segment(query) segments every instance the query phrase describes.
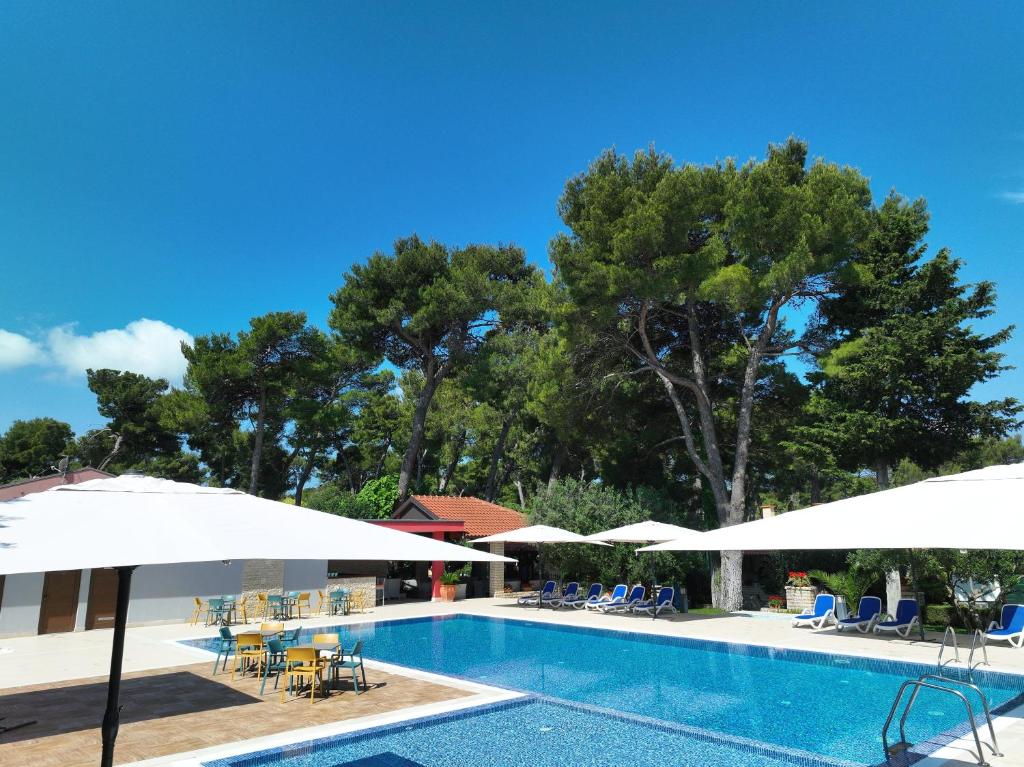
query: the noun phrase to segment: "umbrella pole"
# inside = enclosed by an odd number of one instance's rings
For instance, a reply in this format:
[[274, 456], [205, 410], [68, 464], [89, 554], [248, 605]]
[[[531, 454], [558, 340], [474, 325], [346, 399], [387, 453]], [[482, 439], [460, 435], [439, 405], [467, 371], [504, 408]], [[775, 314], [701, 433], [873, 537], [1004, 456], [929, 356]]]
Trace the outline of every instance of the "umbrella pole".
[[101, 727], [102, 737], [102, 746], [101, 767], [112, 767], [114, 747], [119, 727], [119, 697], [125, 634], [130, 593], [131, 581], [135, 566], [116, 567], [118, 575], [118, 586], [114, 630], [106, 707]]

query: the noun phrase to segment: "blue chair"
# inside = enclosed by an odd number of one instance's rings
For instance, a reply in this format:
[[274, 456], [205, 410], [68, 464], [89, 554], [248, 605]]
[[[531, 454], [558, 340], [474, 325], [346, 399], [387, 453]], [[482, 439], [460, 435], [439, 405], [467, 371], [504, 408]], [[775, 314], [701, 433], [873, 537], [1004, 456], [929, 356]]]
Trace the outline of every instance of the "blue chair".
[[1006, 641], [1013, 647], [1020, 648], [1024, 643], [1024, 605], [1018, 604], [1005, 604], [1002, 608], [999, 622], [993, 621], [986, 632], [986, 638]]
[[285, 648], [297, 646], [300, 638], [301, 627], [297, 627], [291, 631], [284, 632], [281, 640]]
[[794, 627], [798, 627], [808, 625], [817, 630], [823, 627], [830, 621], [835, 620], [835, 596], [830, 594], [818, 594], [816, 598], [811, 612], [794, 616], [790, 624]]
[[267, 609], [273, 619], [285, 619], [288, 617], [284, 603], [284, 597], [280, 595], [267, 595]]
[[267, 678], [271, 673], [275, 673], [275, 680], [274, 689], [277, 689], [281, 673], [287, 671], [288, 666], [286, 658], [286, 648], [283, 642], [277, 639], [270, 639], [265, 645], [267, 656], [263, 666], [263, 670], [260, 691], [260, 695], [263, 695]]
[[579, 582], [570, 582], [563, 591], [562, 595], [558, 598], [550, 600], [551, 606], [555, 607], [570, 606], [578, 599]]
[[619, 612], [627, 612], [633, 609], [637, 605], [643, 602], [646, 591], [644, 586], [640, 585], [635, 585], [630, 591], [628, 597], [622, 599], [617, 601], [613, 600], [606, 604], [597, 606], [601, 611], [606, 613]]
[[673, 586], [661, 586], [655, 599], [642, 602], [633, 608], [633, 612], [638, 614], [643, 613], [656, 617], [663, 612], [678, 612], [674, 606], [675, 591]]
[[213, 623], [219, 623], [227, 625], [230, 614], [233, 607], [228, 605], [223, 598], [210, 598], [208, 601], [208, 607], [206, 621], [206, 625]]
[[357, 694], [361, 694], [357, 672], [361, 672], [363, 689], [367, 687], [362, 655], [363, 641], [359, 639], [350, 653], [342, 653], [334, 656], [330, 659], [331, 679], [331, 686], [335, 686], [340, 669], [351, 669], [354, 687]]
[[531, 594], [520, 597], [516, 602], [520, 605], [536, 605], [546, 603], [552, 600], [556, 584], [554, 580], [548, 580], [544, 585], [540, 592], [535, 592]]
[[229, 626], [221, 626], [219, 630], [217, 657], [213, 665], [213, 674], [216, 675], [218, 666], [223, 658], [223, 662], [221, 670], [226, 670], [226, 664], [230, 656], [234, 654], [236, 638], [231, 633]]
[[579, 598], [572, 603], [572, 606], [577, 609], [583, 608], [600, 600], [603, 590], [603, 584], [599, 583], [592, 583], [585, 598]]
[[330, 592], [331, 602], [331, 614], [334, 615], [341, 613], [347, 615], [349, 611], [349, 593], [347, 589], [338, 589]]
[[905, 639], [920, 621], [919, 614], [919, 606], [916, 599], [900, 599], [897, 604], [896, 616], [885, 616], [889, 620], [882, 620], [874, 625], [874, 634], [893, 631]]
[[599, 598], [591, 602], [589, 601], [584, 605], [585, 609], [599, 609], [604, 605], [614, 602], [620, 602], [624, 600], [627, 594], [628, 586], [625, 584], [617, 584], [614, 588], [609, 598]]
[[836, 629], [841, 632], [846, 628], [855, 628], [861, 633], [869, 633], [881, 616], [882, 607], [880, 598], [876, 596], [864, 596], [859, 600], [857, 614], [840, 620], [836, 620]]

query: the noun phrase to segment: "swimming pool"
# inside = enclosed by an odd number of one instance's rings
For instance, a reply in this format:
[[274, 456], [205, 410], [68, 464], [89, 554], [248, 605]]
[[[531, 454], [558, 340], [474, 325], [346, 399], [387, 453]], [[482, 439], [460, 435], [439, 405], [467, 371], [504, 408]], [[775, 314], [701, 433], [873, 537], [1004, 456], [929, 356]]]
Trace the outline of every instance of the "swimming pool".
[[[812, 767], [820, 762], [799, 755], [771, 754], [753, 744], [693, 736], [663, 724], [618, 716], [570, 704], [528, 698], [425, 719], [401, 723], [206, 763], [205, 767], [394, 767], [522, 767], [526, 765], [556, 765], [578, 767], [658, 767], [688, 765], [704, 767]], [[833, 767], [844, 767], [847, 763], [836, 762]]]
[[[877, 763], [882, 755], [880, 730], [900, 682], [935, 670], [929, 665], [533, 622], [461, 615], [338, 626], [346, 645], [363, 638], [368, 658], [615, 711], [793, 750], [860, 763]], [[963, 711], [954, 699], [924, 690], [907, 725], [910, 741], [919, 742], [964, 722]], [[978, 672], [974, 675], [994, 707], [1013, 702], [1024, 693], [1024, 676]]]

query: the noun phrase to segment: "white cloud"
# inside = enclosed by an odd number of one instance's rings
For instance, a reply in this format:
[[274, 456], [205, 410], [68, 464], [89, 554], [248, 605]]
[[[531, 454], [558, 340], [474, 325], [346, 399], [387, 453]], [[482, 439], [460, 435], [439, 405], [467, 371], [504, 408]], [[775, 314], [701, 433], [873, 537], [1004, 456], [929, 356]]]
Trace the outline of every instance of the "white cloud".
[[89, 335], [76, 335], [73, 324], [54, 328], [47, 334], [47, 346], [50, 358], [54, 364], [72, 375], [82, 374], [88, 368], [109, 368], [167, 379], [173, 384], [180, 384], [187, 365], [180, 349], [181, 341], [193, 343], [193, 337], [183, 330], [157, 320], [141, 319], [130, 323], [123, 328], [100, 331]]
[[46, 354], [39, 344], [25, 336], [15, 333], [0, 329], [0, 370], [12, 369], [29, 365], [43, 363], [46, 359]]
[[1024, 191], [1011, 192], [1007, 191], [1000, 194], [1002, 199], [1015, 204], [1024, 204]]

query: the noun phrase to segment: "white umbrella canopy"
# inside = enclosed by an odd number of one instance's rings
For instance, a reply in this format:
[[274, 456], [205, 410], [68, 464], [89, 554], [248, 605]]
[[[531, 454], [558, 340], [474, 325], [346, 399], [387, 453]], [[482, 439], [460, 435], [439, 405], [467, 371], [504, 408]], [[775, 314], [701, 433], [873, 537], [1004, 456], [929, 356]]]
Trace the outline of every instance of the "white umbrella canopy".
[[589, 541], [632, 543], [640, 543], [661, 542], [688, 538], [694, 536], [700, 536], [701, 532], [680, 526], [651, 520], [627, 525], [586, 536]]
[[734, 550], [760, 551], [872, 548], [879, 549], [922, 549], [927, 548], [1024, 550], [1024, 463], [995, 466], [954, 475], [932, 478], [913, 484], [816, 506], [642, 548], [640, 551], [678, 550], [705, 551]]
[[556, 527], [544, 525], [533, 525], [489, 536], [474, 539], [473, 543], [489, 543], [494, 542], [517, 543], [587, 543], [599, 545], [606, 545], [599, 541], [591, 540], [586, 536]]
[[486, 552], [250, 495], [232, 489], [206, 487], [135, 475], [127, 475], [63, 486], [0, 503], [0, 574], [124, 566], [243, 559], [312, 559], [410, 561], [515, 561]]
[[431, 560], [506, 562], [515, 560], [308, 509], [291, 506], [224, 488], [211, 488], [135, 475], [124, 476], [61, 486], [0, 503], [0, 574], [115, 567], [118, 572], [118, 589], [106, 707], [101, 728], [103, 746], [100, 767], [111, 767], [119, 722], [119, 690], [132, 572], [139, 565], [242, 559], [278, 559]]

